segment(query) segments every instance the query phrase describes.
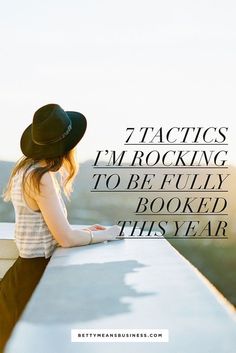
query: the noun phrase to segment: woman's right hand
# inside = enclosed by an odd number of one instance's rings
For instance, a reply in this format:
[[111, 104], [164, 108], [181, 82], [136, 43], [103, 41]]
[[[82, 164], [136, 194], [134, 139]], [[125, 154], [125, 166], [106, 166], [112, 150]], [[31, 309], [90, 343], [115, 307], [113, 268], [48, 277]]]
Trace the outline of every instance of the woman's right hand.
[[107, 231], [109, 235], [109, 239], [107, 240], [121, 240], [124, 235], [124, 233], [120, 234], [121, 232], [121, 227], [118, 226], [118, 225], [114, 225], [109, 228], [107, 228]]
[[104, 239], [101, 241], [108, 241], [117, 240], [121, 240], [123, 237], [124, 233], [120, 236], [121, 229], [122, 228], [117, 225], [112, 225], [114, 226], [108, 227], [104, 230], [97, 230], [93, 232], [93, 236], [94, 238], [93, 243], [96, 243], [100, 241], [98, 240]]

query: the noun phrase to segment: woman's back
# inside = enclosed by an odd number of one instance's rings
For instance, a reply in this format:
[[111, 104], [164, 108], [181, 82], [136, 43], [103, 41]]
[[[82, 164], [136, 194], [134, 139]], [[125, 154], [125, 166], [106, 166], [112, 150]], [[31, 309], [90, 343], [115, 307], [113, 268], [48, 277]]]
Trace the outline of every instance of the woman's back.
[[[56, 239], [52, 236], [40, 210], [34, 210], [27, 204], [26, 197], [23, 191], [22, 179], [25, 168], [21, 168], [13, 178], [11, 193], [11, 198], [15, 211], [15, 241], [21, 257], [26, 258], [42, 257], [49, 258], [58, 245]], [[60, 199], [66, 216], [66, 209], [61, 195]], [[36, 165], [30, 167], [26, 174], [27, 175]], [[58, 189], [59, 194], [60, 196], [60, 189]]]

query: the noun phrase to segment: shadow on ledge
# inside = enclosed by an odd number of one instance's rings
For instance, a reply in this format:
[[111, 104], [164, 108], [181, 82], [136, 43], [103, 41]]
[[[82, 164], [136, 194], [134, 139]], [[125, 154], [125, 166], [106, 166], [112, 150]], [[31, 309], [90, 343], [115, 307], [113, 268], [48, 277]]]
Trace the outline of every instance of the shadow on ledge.
[[124, 261], [75, 265], [63, 267], [48, 267], [42, 281], [33, 296], [21, 320], [33, 323], [49, 324], [62, 323], [83, 322], [98, 319], [102, 317], [111, 316], [131, 311], [130, 304], [121, 302], [122, 297], [140, 297], [150, 295], [156, 295], [156, 293], [146, 292], [140, 293], [130, 286], [125, 283], [125, 277], [128, 273], [137, 272], [134, 270], [146, 266], [134, 260]]

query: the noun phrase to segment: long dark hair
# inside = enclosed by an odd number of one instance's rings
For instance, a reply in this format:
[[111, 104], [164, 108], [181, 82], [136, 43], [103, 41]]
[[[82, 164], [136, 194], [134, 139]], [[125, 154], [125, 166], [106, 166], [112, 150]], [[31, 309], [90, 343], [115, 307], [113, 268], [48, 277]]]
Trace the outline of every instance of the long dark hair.
[[30, 167], [43, 160], [41, 159], [33, 159], [29, 157], [24, 156], [19, 159], [16, 164], [12, 171], [7, 185], [5, 190], [2, 195], [5, 202], [11, 201], [11, 190], [12, 186], [13, 178], [22, 168], [26, 168], [23, 173], [22, 184], [24, 192], [26, 192], [25, 186], [29, 176], [30, 178], [30, 186], [32, 182], [32, 186], [40, 193], [40, 182], [42, 177], [45, 173], [50, 171], [55, 172], [59, 171], [61, 176], [60, 182], [64, 193], [68, 200], [70, 200], [70, 196], [73, 190], [73, 182], [78, 172], [79, 168], [78, 162], [76, 159], [75, 148], [66, 153], [61, 157], [53, 158], [43, 159], [46, 165], [44, 166], [37, 166], [28, 174], [26, 179], [26, 174]]

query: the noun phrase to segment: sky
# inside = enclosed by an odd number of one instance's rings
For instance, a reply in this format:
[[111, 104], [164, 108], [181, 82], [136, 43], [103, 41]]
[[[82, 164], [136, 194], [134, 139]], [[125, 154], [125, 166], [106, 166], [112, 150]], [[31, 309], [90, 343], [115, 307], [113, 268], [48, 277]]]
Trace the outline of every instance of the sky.
[[125, 131], [127, 127], [151, 126], [168, 128], [174, 126], [229, 126], [229, 163], [236, 164], [236, 140], [234, 136], [236, 111], [236, 1], [201, 0], [197, 1], [169, 0], [41, 0], [1, 1], [0, 22], [0, 98], [1, 108], [0, 123], [0, 160], [16, 160], [22, 156], [19, 143], [22, 132], [32, 121], [34, 112], [43, 105], [50, 103], [56, 103], [66, 110], [74, 110], [83, 113], [89, 122], [86, 134], [78, 146], [79, 161], [94, 159], [98, 149], [124, 149]]

